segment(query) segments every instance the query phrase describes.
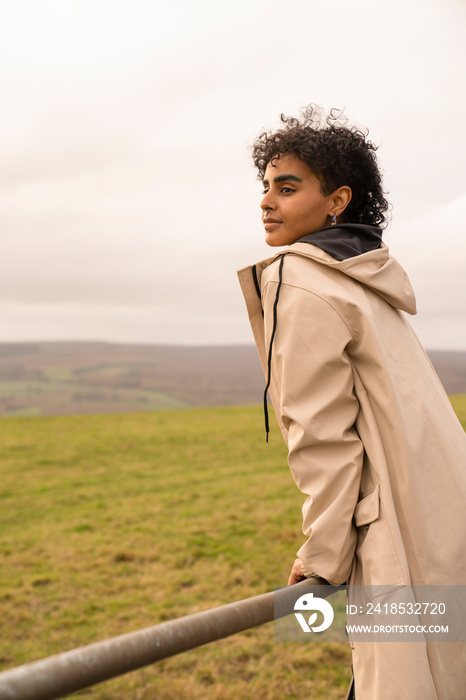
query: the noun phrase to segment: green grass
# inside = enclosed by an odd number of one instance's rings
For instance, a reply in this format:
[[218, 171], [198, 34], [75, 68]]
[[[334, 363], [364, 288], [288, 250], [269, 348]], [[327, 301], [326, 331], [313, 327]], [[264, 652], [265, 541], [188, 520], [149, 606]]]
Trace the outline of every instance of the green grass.
[[[66, 650], [198, 611], [265, 592], [285, 583], [297, 550], [302, 542], [300, 512], [303, 497], [294, 486], [286, 464], [286, 452], [277, 425], [273, 425], [270, 444], [265, 444], [261, 409], [252, 407], [131, 414], [13, 418], [1, 419], [0, 521], [0, 668], [4, 669]], [[350, 677], [350, 651], [345, 643], [296, 644], [275, 642], [273, 624], [267, 624], [82, 691], [78, 696], [103, 699], [130, 698], [167, 700], [184, 698], [210, 700], [321, 698], [331, 700], [343, 697]], [[466, 396], [452, 398], [457, 413], [466, 418]]]
[[455, 411], [460, 421], [466, 430], [466, 394], [462, 395], [454, 395], [450, 396], [450, 400]]

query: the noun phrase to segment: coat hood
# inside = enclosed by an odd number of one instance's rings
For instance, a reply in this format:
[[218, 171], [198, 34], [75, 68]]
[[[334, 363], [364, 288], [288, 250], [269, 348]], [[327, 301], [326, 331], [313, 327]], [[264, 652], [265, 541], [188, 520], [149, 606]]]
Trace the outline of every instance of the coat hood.
[[392, 306], [412, 315], [416, 313], [416, 302], [413, 289], [406, 273], [399, 263], [390, 255], [388, 247], [383, 243], [377, 249], [342, 260], [337, 260], [323, 250], [309, 242], [312, 236], [307, 236], [305, 242], [301, 241], [291, 245], [285, 250], [277, 254], [274, 259], [285, 254], [294, 254], [310, 258], [324, 265], [336, 269], [371, 289]]

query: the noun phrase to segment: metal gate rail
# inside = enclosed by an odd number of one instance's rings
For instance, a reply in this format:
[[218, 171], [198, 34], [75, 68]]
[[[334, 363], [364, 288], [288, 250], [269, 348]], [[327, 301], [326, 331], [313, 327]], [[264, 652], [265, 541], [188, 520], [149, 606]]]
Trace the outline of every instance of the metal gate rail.
[[[271, 621], [275, 618], [292, 614], [296, 595], [295, 586], [291, 586], [205, 611], [169, 621], [147, 628], [65, 652], [0, 673], [0, 700], [52, 700], [177, 654]], [[322, 584], [322, 597], [328, 596], [333, 590], [322, 579], [310, 578], [295, 585], [302, 586]]]

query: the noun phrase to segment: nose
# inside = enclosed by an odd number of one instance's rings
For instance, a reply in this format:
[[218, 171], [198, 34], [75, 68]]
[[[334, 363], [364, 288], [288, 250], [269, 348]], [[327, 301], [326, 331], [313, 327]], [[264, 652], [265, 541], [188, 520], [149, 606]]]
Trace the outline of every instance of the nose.
[[265, 211], [269, 209], [274, 209], [275, 205], [273, 201], [273, 197], [270, 192], [270, 189], [263, 197], [260, 203], [260, 206], [263, 211]]

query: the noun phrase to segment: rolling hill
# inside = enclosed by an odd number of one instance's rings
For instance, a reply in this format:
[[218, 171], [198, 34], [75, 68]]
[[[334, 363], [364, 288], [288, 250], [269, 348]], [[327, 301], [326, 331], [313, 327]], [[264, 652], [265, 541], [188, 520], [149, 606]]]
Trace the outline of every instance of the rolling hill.
[[[206, 406], [256, 404], [261, 402], [264, 385], [264, 380], [255, 348], [251, 345], [196, 347], [118, 344], [101, 342], [39, 342], [35, 343], [0, 343], [0, 415], [46, 415], [125, 412]], [[466, 393], [466, 352], [431, 351], [429, 355], [448, 393]]]

